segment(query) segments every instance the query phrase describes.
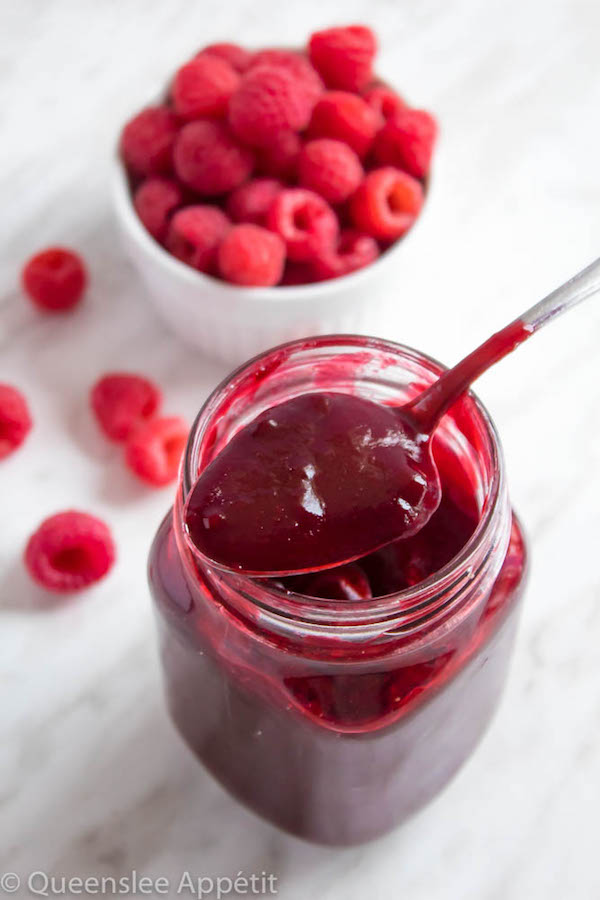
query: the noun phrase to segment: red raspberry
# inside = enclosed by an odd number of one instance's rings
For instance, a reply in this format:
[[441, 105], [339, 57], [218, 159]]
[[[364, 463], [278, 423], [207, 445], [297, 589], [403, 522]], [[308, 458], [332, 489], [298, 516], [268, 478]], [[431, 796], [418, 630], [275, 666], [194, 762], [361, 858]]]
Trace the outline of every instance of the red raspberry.
[[176, 74], [171, 91], [175, 110], [183, 119], [190, 120], [205, 117], [220, 117], [226, 115], [229, 99], [240, 82], [240, 76], [230, 64], [221, 58], [204, 53], [182, 66]]
[[170, 171], [172, 163], [172, 151], [179, 125], [176, 115], [168, 108], [161, 106], [144, 109], [126, 124], [121, 135], [120, 150], [125, 163], [136, 175], [145, 175], [162, 174]]
[[372, 598], [372, 592], [368, 578], [360, 566], [355, 563], [352, 563], [324, 571], [308, 578], [302, 589], [302, 593], [319, 598], [358, 601]]
[[312, 63], [329, 87], [352, 91], [360, 91], [372, 79], [372, 67], [377, 48], [375, 34], [367, 27], [359, 25], [332, 28], [312, 34], [309, 43], [309, 52]]
[[275, 197], [282, 188], [281, 182], [275, 179], [265, 178], [257, 178], [242, 185], [233, 191], [227, 199], [227, 211], [232, 220], [236, 222], [248, 222], [264, 226], [268, 211]]
[[402, 98], [390, 88], [384, 85], [377, 85], [365, 91], [362, 96], [365, 100], [384, 122], [391, 118], [400, 111], [406, 108], [406, 105]]
[[183, 201], [183, 193], [179, 184], [171, 179], [160, 177], [153, 177], [147, 179], [136, 189], [133, 200], [136, 211], [142, 223], [151, 235], [159, 242], [163, 242], [166, 237], [170, 216]]
[[100, 520], [86, 513], [70, 510], [53, 515], [44, 520], [28, 541], [24, 556], [25, 564], [32, 578], [48, 590], [65, 593], [82, 589], [104, 577], [112, 566], [115, 558], [115, 547], [108, 527]]
[[154, 416], [160, 407], [162, 400], [161, 392], [156, 385], [145, 377], [133, 374], [116, 372], [104, 375], [95, 384], [90, 393], [90, 404], [100, 427], [109, 439], [117, 442], [126, 441], [137, 427]]
[[435, 141], [437, 134], [437, 125], [432, 116], [424, 110], [406, 108], [399, 111], [388, 121], [377, 135], [374, 146], [375, 158], [383, 165], [392, 165], [405, 171], [418, 178], [423, 178], [429, 170]]
[[357, 155], [347, 144], [333, 139], [323, 138], [310, 141], [304, 146], [299, 159], [299, 178], [300, 184], [319, 193], [332, 204], [340, 204], [353, 194], [364, 176], [363, 168]]
[[288, 257], [292, 260], [300, 262], [312, 260], [327, 248], [334, 245], [338, 237], [339, 225], [335, 212], [321, 196], [309, 190], [298, 188], [282, 190], [273, 201], [268, 216], [268, 227], [280, 236], [286, 244]]
[[269, 147], [258, 149], [256, 157], [257, 169], [267, 175], [292, 180], [296, 176], [301, 144], [299, 136], [294, 131], [284, 131], [274, 138]]
[[379, 256], [379, 247], [375, 239], [371, 236], [348, 229], [342, 231], [338, 245], [323, 252], [314, 262], [315, 274], [319, 280], [330, 279], [346, 275], [371, 263]]
[[182, 128], [175, 143], [174, 154], [175, 169], [179, 179], [198, 193], [210, 196], [228, 192], [242, 183], [249, 177], [253, 167], [253, 156], [250, 150], [241, 146], [233, 137], [226, 126], [220, 122], [202, 120], [189, 123]]
[[386, 167], [369, 172], [351, 200], [350, 208], [353, 221], [357, 228], [381, 240], [394, 240], [400, 237], [410, 228], [420, 211], [424, 200], [422, 184], [407, 173], [391, 167]]
[[243, 141], [256, 147], [266, 147], [284, 131], [301, 131], [306, 127], [310, 119], [313, 103], [309, 98], [303, 84], [298, 82], [289, 70], [280, 66], [268, 65], [261, 65], [251, 69], [243, 76], [239, 87], [230, 100], [229, 111], [229, 120], [234, 133]]
[[0, 460], [5, 458], [20, 446], [24, 441], [32, 426], [32, 422], [26, 400], [22, 393], [11, 385], [0, 383]]
[[153, 486], [165, 486], [177, 477], [180, 460], [186, 445], [189, 428], [185, 421], [178, 417], [163, 417], [151, 421], [139, 427], [130, 438], [126, 447], [126, 463], [133, 473], [141, 480]]
[[228, 62], [230, 66], [238, 72], [242, 73], [248, 69], [252, 62], [253, 58], [253, 54], [249, 51], [234, 43], [215, 43], [204, 48], [197, 56], [207, 54], [212, 56], [216, 56]]
[[25, 291], [36, 306], [48, 312], [61, 312], [73, 308], [80, 300], [87, 282], [87, 274], [81, 258], [74, 251], [61, 247], [52, 247], [38, 253], [29, 259], [22, 271], [22, 283]]
[[234, 284], [245, 286], [273, 286], [281, 280], [285, 261], [285, 245], [279, 236], [255, 224], [240, 224], [232, 227], [219, 247], [218, 256], [220, 271], [224, 279]]
[[361, 159], [366, 156], [374, 140], [380, 121], [377, 114], [362, 97], [341, 91], [332, 91], [324, 94], [314, 108], [308, 132], [311, 138], [326, 137], [346, 142], [358, 155]]
[[316, 275], [313, 266], [309, 263], [300, 263], [294, 262], [287, 260], [281, 281], [279, 286], [298, 286], [313, 283], [319, 280]]
[[251, 68], [263, 65], [273, 65], [287, 69], [297, 82], [301, 84], [306, 92], [307, 97], [313, 105], [324, 90], [324, 84], [319, 75], [305, 55], [293, 51], [277, 49], [266, 49], [255, 54], [252, 60]]
[[175, 257], [201, 271], [212, 274], [216, 273], [216, 264], [218, 247], [232, 225], [226, 215], [218, 207], [198, 205], [185, 208], [176, 213], [171, 222], [165, 246]]

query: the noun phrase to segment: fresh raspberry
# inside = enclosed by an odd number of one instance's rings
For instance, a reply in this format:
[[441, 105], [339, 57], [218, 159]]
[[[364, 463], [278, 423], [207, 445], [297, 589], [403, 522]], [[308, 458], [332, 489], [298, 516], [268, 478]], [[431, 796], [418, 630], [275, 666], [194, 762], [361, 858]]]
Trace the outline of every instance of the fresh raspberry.
[[171, 215], [183, 201], [183, 193], [179, 184], [171, 179], [156, 176], [147, 179], [136, 189], [133, 199], [135, 209], [142, 223], [147, 230], [157, 241], [161, 242], [165, 239]]
[[202, 50], [197, 56], [207, 54], [212, 56], [216, 56], [228, 62], [230, 66], [238, 72], [242, 73], [248, 69], [253, 60], [253, 54], [249, 51], [234, 43], [229, 43], [223, 42], [209, 45]]
[[256, 158], [257, 170], [266, 175], [291, 180], [296, 177], [298, 163], [301, 147], [301, 141], [298, 135], [292, 131], [285, 131], [274, 137], [269, 147], [257, 149]]
[[280, 282], [280, 286], [298, 286], [313, 283], [319, 280], [311, 263], [300, 263], [287, 260], [282, 277]]
[[308, 578], [306, 582], [302, 587], [302, 593], [318, 598], [357, 601], [372, 598], [372, 592], [368, 578], [360, 566], [355, 563], [351, 563], [322, 572]]
[[314, 109], [308, 131], [310, 138], [327, 137], [345, 142], [363, 159], [370, 149], [381, 122], [377, 114], [362, 97], [342, 91], [331, 91], [325, 93], [317, 103]]
[[127, 440], [136, 428], [156, 414], [162, 402], [161, 392], [155, 384], [143, 376], [127, 373], [116, 372], [104, 375], [95, 383], [90, 393], [90, 404], [100, 427], [109, 439], [118, 442]]
[[103, 578], [112, 566], [115, 559], [115, 548], [109, 528], [99, 519], [86, 513], [70, 510], [53, 515], [44, 520], [28, 541], [24, 556], [25, 565], [33, 579], [48, 590], [64, 593], [79, 590]]
[[80, 256], [73, 251], [62, 247], [52, 247], [38, 253], [29, 259], [22, 271], [22, 283], [25, 291], [35, 305], [47, 312], [61, 312], [71, 309], [80, 301], [87, 282], [87, 273]]
[[284, 131], [301, 131], [307, 126], [314, 103], [307, 95], [306, 89], [287, 68], [271, 65], [261, 65], [250, 69], [243, 77], [239, 87], [231, 98], [229, 106], [229, 120], [234, 133], [243, 141], [256, 147], [266, 147]]
[[391, 167], [386, 167], [369, 172], [351, 200], [351, 216], [356, 227], [376, 238], [383, 240], [395, 240], [404, 234], [412, 225], [421, 209], [424, 199], [422, 186], [420, 182], [407, 173]]
[[175, 257], [201, 271], [211, 274], [215, 274], [218, 247], [232, 225], [226, 215], [217, 207], [204, 205], [186, 207], [176, 213], [171, 222], [165, 246]]
[[174, 154], [175, 169], [179, 179], [198, 193], [210, 196], [225, 193], [233, 189], [245, 181], [251, 173], [254, 161], [252, 152], [238, 143], [223, 123], [214, 121], [201, 120], [189, 123], [182, 128], [175, 143]]
[[299, 180], [301, 185], [317, 192], [332, 204], [342, 203], [352, 195], [362, 180], [364, 173], [358, 156], [347, 144], [333, 139], [323, 138], [310, 141], [304, 146], [299, 159]]
[[230, 64], [221, 58], [204, 53], [191, 60], [179, 69], [175, 76], [171, 91], [175, 110], [183, 119], [190, 120], [205, 117], [213, 117], [218, 118], [226, 114], [229, 100], [240, 81], [240, 76]]
[[351, 91], [359, 91], [366, 86], [372, 77], [372, 67], [377, 48], [375, 35], [368, 27], [357, 25], [327, 29], [313, 34], [309, 42], [309, 53], [311, 61], [324, 80], [328, 87]]
[[368, 88], [362, 95], [365, 100], [384, 122], [391, 118], [400, 111], [405, 109], [406, 105], [403, 99], [390, 88], [381, 84]]
[[298, 188], [284, 189], [278, 194], [270, 208], [267, 220], [270, 229], [279, 235], [286, 244], [288, 258], [298, 262], [311, 261], [326, 248], [334, 245], [338, 237], [339, 225], [335, 212], [321, 196], [309, 190]]
[[403, 170], [417, 178], [423, 178], [429, 170], [435, 141], [437, 134], [437, 125], [432, 116], [424, 110], [406, 108], [398, 111], [386, 123], [376, 137], [374, 148], [375, 157], [381, 165], [391, 165]]
[[5, 458], [20, 446], [27, 436], [32, 426], [32, 422], [27, 402], [22, 393], [11, 385], [0, 383], [0, 460]]
[[379, 256], [379, 246], [373, 237], [347, 228], [341, 234], [337, 247], [328, 249], [318, 256], [314, 263], [314, 269], [318, 280], [330, 279], [346, 275], [371, 263]]
[[120, 150], [125, 164], [136, 174], [141, 176], [168, 173], [172, 164], [172, 151], [179, 124], [176, 115], [169, 109], [163, 106], [145, 108], [126, 124], [121, 135]]
[[285, 261], [285, 244], [279, 236], [255, 224], [240, 224], [232, 227], [221, 244], [218, 251], [219, 269], [224, 279], [234, 284], [245, 286], [273, 286], [281, 280]]
[[313, 105], [325, 89], [323, 82], [319, 75], [305, 55], [294, 51], [275, 49], [266, 49], [256, 53], [252, 59], [251, 68], [263, 65], [273, 65], [287, 69], [298, 83], [302, 84], [308, 99]]
[[268, 178], [257, 178], [244, 184], [232, 191], [227, 200], [227, 212], [234, 222], [247, 222], [259, 225], [264, 225], [268, 211], [275, 197], [283, 187], [279, 180]]
[[129, 468], [140, 480], [157, 487], [166, 485], [177, 477], [180, 460], [186, 445], [189, 428], [185, 421], [178, 417], [163, 417], [151, 421], [139, 427], [127, 442], [125, 459]]

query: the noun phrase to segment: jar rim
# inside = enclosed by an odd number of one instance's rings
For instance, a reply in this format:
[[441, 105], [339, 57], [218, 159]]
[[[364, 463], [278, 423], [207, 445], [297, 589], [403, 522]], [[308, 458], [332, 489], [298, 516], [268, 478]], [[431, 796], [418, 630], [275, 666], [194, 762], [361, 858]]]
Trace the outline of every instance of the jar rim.
[[[267, 579], [259, 581], [261, 598], [253, 596], [252, 586], [257, 584], [257, 579], [227, 571], [222, 572], [197, 549], [190, 550], [210, 570], [235, 581], [236, 587], [249, 600], [266, 612], [298, 621], [319, 623], [330, 622], [335, 615], [337, 625], [358, 625], [395, 618], [399, 615], [422, 622], [425, 615], [439, 610], [441, 600], [449, 589], [455, 589], [458, 597], [473, 580], [487, 558], [486, 552], [481, 557], [484, 544], [505, 496], [505, 468], [500, 439], [489, 413], [476, 395], [470, 390], [467, 395], [484, 427], [489, 449], [492, 475], [476, 528], [459, 553], [443, 566], [418, 584], [393, 593], [366, 600], [334, 600], [317, 598], [269, 585]], [[329, 334], [290, 341], [263, 352], [242, 364], [226, 376], [207, 397], [194, 420], [183, 457], [178, 495], [179, 527], [184, 532], [183, 511], [186, 499], [196, 479], [198, 443], [197, 438], [205, 417], [217, 402], [259, 364], [282, 363], [297, 350], [308, 350], [326, 347], [345, 346], [379, 351], [410, 359], [437, 376], [448, 368], [434, 358], [406, 345], [380, 338], [353, 334]]]

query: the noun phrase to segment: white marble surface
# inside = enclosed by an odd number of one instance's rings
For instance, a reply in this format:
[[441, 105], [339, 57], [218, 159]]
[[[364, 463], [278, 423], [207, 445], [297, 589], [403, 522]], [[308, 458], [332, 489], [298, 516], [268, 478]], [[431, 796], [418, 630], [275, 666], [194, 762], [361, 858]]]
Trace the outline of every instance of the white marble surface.
[[[20, 384], [30, 399], [37, 425], [24, 450], [2, 464], [0, 540], [0, 870], [25, 875], [33, 869], [72, 875], [143, 873], [177, 880], [184, 870], [210, 875], [273, 871], [284, 900], [363, 898], [422, 900], [590, 900], [600, 895], [597, 842], [600, 775], [600, 586], [598, 536], [600, 527], [599, 300], [590, 301], [482, 379], [479, 388], [503, 435], [514, 502], [531, 537], [533, 567], [515, 658], [501, 710], [476, 755], [441, 797], [400, 831], [361, 849], [335, 851], [313, 847], [282, 835], [241, 809], [197, 766], [170, 726], [164, 712], [144, 566], [150, 538], [170, 501], [170, 490], [152, 493], [132, 483], [116, 451], [97, 437], [85, 404], [88, 384], [103, 370], [122, 366], [146, 371], [164, 386], [168, 410], [191, 416], [224, 370], [180, 346], [155, 318], [114, 234], [107, 186], [108, 158], [119, 122], [186, 54], [205, 42], [232, 36], [252, 44], [291, 43], [316, 26], [338, 21], [367, 20], [382, 34], [382, 67], [412, 99], [438, 113], [443, 129], [429, 211], [409, 251], [385, 332], [451, 362], [504, 321], [597, 255], [600, 249], [599, 4], [582, 0], [419, 0], [316, 0], [170, 1], [8, 0], [0, 12], [0, 106], [2, 110], [0, 379]], [[65, 606], [52, 608], [21, 571], [20, 554], [27, 535], [44, 515], [69, 506], [91, 509], [111, 522], [121, 552], [117, 566], [107, 582]], [[17, 278], [22, 259], [41, 245], [59, 241], [76, 245], [89, 261], [93, 286], [82, 309], [66, 320], [41, 319], [20, 297]]]

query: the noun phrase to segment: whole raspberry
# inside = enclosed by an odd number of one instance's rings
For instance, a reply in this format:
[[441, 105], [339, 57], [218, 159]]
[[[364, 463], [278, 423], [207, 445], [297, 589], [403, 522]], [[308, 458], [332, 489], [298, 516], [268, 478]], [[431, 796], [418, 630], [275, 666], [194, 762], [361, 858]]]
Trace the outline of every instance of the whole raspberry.
[[391, 118], [398, 112], [406, 108], [406, 105], [402, 98], [390, 88], [384, 85], [376, 85], [364, 91], [362, 95], [365, 100], [380, 117], [383, 122]]
[[183, 193], [179, 184], [171, 179], [156, 176], [147, 179], [137, 188], [134, 194], [133, 201], [137, 214], [145, 228], [158, 241], [162, 243], [165, 239], [171, 215], [183, 201]]
[[423, 189], [420, 182], [407, 173], [391, 167], [386, 167], [369, 172], [351, 200], [350, 205], [352, 220], [357, 228], [374, 237], [385, 241], [397, 239], [409, 229], [423, 206]]
[[20, 446], [27, 436], [32, 426], [32, 422], [27, 402], [22, 393], [11, 385], [0, 383], [0, 460], [5, 458]]
[[229, 106], [229, 121], [234, 132], [242, 141], [257, 147], [266, 147], [284, 131], [302, 131], [308, 124], [314, 102], [310, 100], [304, 87], [287, 68], [271, 65], [261, 65], [250, 69], [242, 78], [239, 86], [231, 98]]
[[303, 86], [308, 99], [313, 105], [325, 88], [322, 80], [319, 75], [305, 55], [295, 51], [276, 49], [266, 49], [256, 53], [252, 59], [251, 68], [263, 65], [273, 65], [287, 69], [297, 82]]
[[61, 312], [72, 309], [80, 300], [87, 282], [87, 273], [80, 256], [73, 251], [62, 247], [51, 247], [36, 254], [28, 260], [22, 271], [22, 282], [24, 290], [36, 306], [47, 312]]
[[294, 131], [284, 131], [274, 138], [269, 147], [257, 149], [256, 154], [256, 160], [257, 170], [266, 175], [291, 180], [296, 177], [301, 144], [299, 136]]
[[239, 73], [243, 73], [251, 65], [253, 58], [253, 53], [236, 44], [223, 42], [209, 45], [197, 54], [199, 56], [206, 54], [219, 57], [229, 63], [229, 65]]
[[168, 173], [172, 164], [172, 152], [179, 125], [176, 115], [169, 109], [163, 106], [145, 108], [126, 124], [121, 135], [120, 148], [122, 157], [127, 167], [136, 174], [141, 176]]
[[301, 185], [317, 192], [332, 204], [342, 203], [353, 194], [364, 176], [363, 168], [357, 155], [347, 144], [333, 139], [323, 138], [310, 141], [304, 146], [299, 159], [299, 180]]
[[331, 279], [349, 274], [373, 262], [379, 255], [379, 247], [374, 237], [349, 229], [343, 230], [337, 246], [326, 250], [316, 258], [313, 265], [318, 280]]
[[333, 246], [337, 240], [340, 226], [335, 212], [321, 196], [309, 190], [298, 188], [281, 190], [272, 203], [267, 219], [269, 228], [281, 237], [286, 245], [288, 258], [298, 262], [311, 261], [327, 248]]
[[176, 213], [171, 222], [165, 246], [176, 258], [205, 273], [215, 274], [218, 247], [232, 225], [227, 216], [217, 207], [204, 205], [186, 207]]
[[108, 527], [100, 520], [86, 513], [70, 510], [52, 516], [44, 520], [28, 541], [24, 555], [24, 562], [33, 579], [48, 590], [64, 593], [82, 589], [104, 577], [112, 566], [115, 558], [115, 547]]
[[247, 222], [259, 225], [264, 225], [268, 211], [275, 197], [283, 187], [279, 180], [268, 178], [257, 178], [246, 183], [231, 192], [227, 200], [227, 212], [234, 222]]
[[136, 429], [127, 444], [125, 457], [127, 465], [139, 479], [153, 486], [159, 487], [168, 484], [177, 477], [180, 460], [186, 445], [189, 428], [185, 421], [178, 417], [165, 417], [152, 420]]
[[313, 283], [319, 280], [311, 263], [300, 263], [287, 260], [284, 270], [282, 278], [280, 282], [280, 286], [298, 286]]
[[372, 598], [372, 592], [368, 578], [360, 566], [354, 562], [346, 565], [337, 567], [308, 577], [302, 587], [302, 593], [319, 598], [358, 601]]
[[358, 25], [337, 27], [317, 32], [312, 35], [309, 42], [309, 53], [311, 61], [324, 80], [328, 87], [351, 91], [360, 91], [372, 79], [372, 67], [377, 48], [375, 36], [369, 27]]
[[225, 193], [233, 189], [245, 181], [251, 173], [254, 161], [252, 152], [238, 143], [223, 123], [214, 121], [200, 120], [186, 124], [181, 130], [174, 147], [174, 162], [176, 173], [182, 182], [199, 193], [209, 196]]
[[417, 178], [423, 178], [429, 170], [437, 133], [437, 124], [431, 115], [423, 110], [406, 108], [398, 111], [389, 119], [377, 135], [374, 146], [375, 158], [383, 165], [392, 165], [407, 172]]
[[345, 142], [363, 159], [370, 149], [381, 122], [377, 114], [361, 96], [341, 91], [331, 91], [325, 93], [317, 103], [314, 109], [308, 131], [310, 138], [327, 137]]
[[190, 120], [205, 117], [213, 117], [218, 118], [226, 114], [229, 101], [240, 80], [240, 76], [228, 62], [219, 57], [204, 53], [191, 60], [179, 69], [175, 76], [171, 90], [175, 110], [183, 119]]
[[219, 269], [224, 279], [234, 284], [245, 286], [273, 286], [281, 280], [285, 261], [285, 244], [279, 236], [255, 224], [240, 224], [232, 227], [221, 244], [218, 251]]
[[90, 393], [90, 404], [100, 427], [109, 439], [118, 442], [127, 440], [136, 428], [156, 414], [162, 402], [161, 392], [155, 384], [145, 377], [129, 373], [116, 372], [104, 375], [93, 386]]

